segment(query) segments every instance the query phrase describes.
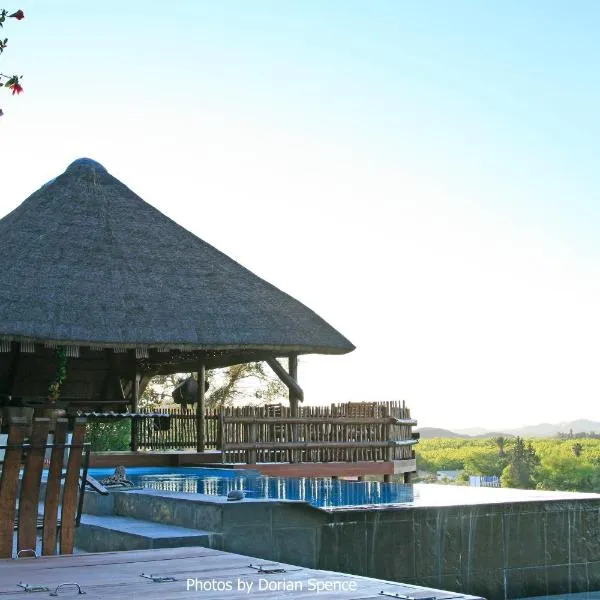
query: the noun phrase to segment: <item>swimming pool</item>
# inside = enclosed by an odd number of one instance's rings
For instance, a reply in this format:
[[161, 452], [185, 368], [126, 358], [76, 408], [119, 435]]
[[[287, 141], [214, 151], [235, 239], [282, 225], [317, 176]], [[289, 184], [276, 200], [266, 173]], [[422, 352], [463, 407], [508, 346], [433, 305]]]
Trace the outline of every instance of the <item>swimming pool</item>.
[[[316, 507], [327, 508], [405, 503], [414, 501], [413, 485], [399, 483], [365, 482], [316, 478], [296, 478], [263, 476], [256, 471], [212, 468], [189, 467], [169, 468], [164, 467], [142, 468], [127, 468], [127, 477], [136, 487], [175, 492], [194, 493], [218, 496], [226, 496], [231, 490], [243, 490], [246, 497], [254, 499], [289, 500], [304, 501]], [[113, 469], [90, 469], [89, 473], [98, 480], [113, 474]]]

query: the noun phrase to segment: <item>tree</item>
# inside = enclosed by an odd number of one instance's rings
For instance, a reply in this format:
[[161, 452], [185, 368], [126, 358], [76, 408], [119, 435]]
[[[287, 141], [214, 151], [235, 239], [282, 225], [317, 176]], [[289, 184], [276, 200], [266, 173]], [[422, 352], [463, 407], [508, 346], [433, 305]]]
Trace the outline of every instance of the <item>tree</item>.
[[92, 451], [122, 451], [129, 450], [131, 439], [131, 425], [128, 418], [123, 420], [111, 421], [107, 422], [99, 421], [92, 421], [88, 423], [86, 430], [86, 442], [90, 442]]
[[540, 462], [533, 447], [529, 442], [526, 446], [523, 438], [517, 437], [513, 448], [509, 456], [509, 463], [502, 472], [501, 481], [502, 487], [531, 489], [535, 487], [535, 474]]
[[173, 389], [177, 386], [180, 381], [191, 375], [190, 372], [185, 374], [180, 374], [160, 375], [154, 376], [146, 387], [140, 397], [139, 406], [144, 409], [153, 410], [166, 401], [170, 401]]
[[[11, 90], [13, 95], [23, 93], [23, 88], [20, 82], [23, 76], [11, 75], [13, 76], [6, 75], [0, 72], [0, 87], [3, 86]], [[9, 15], [7, 10], [1, 8], [0, 13], [0, 27], [2, 29], [7, 18], [13, 18], [20, 21], [24, 18], [24, 14], [22, 10], [19, 10]], [[8, 38], [0, 39], [0, 54], [2, 54], [6, 48], [8, 43]], [[0, 109], [0, 116], [4, 115], [2, 109]]]
[[501, 455], [492, 451], [478, 452], [473, 451], [464, 461], [464, 471], [469, 475], [500, 476], [508, 464], [508, 460], [505, 454]]
[[[206, 407], [218, 409], [233, 404], [237, 401], [246, 400], [257, 401], [261, 403], [269, 403], [279, 400], [283, 400], [287, 395], [287, 388], [275, 374], [265, 369], [264, 363], [260, 362], [236, 364], [222, 369], [216, 369], [207, 371], [208, 390], [205, 397]], [[154, 408], [166, 400], [171, 401], [171, 395], [176, 386], [190, 377], [196, 377], [196, 373], [182, 373], [173, 375], [154, 377], [142, 395], [140, 405], [149, 408]], [[195, 393], [189, 399], [190, 404], [195, 403]]]
[[494, 438], [494, 442], [496, 445], [498, 449], [498, 455], [499, 457], [503, 457], [506, 455], [505, 450], [506, 439], [502, 436], [497, 436], [499, 437]]
[[552, 454], [542, 457], [541, 465], [537, 475], [538, 487], [543, 489], [554, 490], [581, 491], [597, 491], [600, 484], [600, 474], [593, 464], [584, 458], [575, 457], [566, 447]]
[[206, 399], [207, 406], [217, 409], [230, 405], [242, 399], [251, 399], [265, 404], [284, 399], [287, 394], [287, 388], [274, 373], [265, 370], [264, 363], [260, 362], [253, 363], [244, 363], [225, 368], [216, 372], [211, 372], [209, 392]]

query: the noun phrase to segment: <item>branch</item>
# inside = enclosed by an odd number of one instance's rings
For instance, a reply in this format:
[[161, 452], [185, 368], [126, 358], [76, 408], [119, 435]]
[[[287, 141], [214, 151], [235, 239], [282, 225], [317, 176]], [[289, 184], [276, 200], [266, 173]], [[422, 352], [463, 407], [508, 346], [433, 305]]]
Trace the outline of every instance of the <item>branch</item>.
[[[5, 87], [12, 90], [12, 95], [23, 93], [23, 88], [20, 82], [21, 76], [14, 75], [10, 76], [0, 73], [0, 87]], [[9, 18], [13, 18], [19, 21], [25, 18], [24, 12], [20, 9], [10, 15], [4, 8], [0, 12], [0, 28], [2, 28], [7, 17]], [[7, 37], [0, 41], [0, 55], [5, 50], [8, 42]], [[0, 117], [4, 114], [1, 108], [0, 110]], [[6, 79], [6, 82], [2, 82], [2, 79]]]

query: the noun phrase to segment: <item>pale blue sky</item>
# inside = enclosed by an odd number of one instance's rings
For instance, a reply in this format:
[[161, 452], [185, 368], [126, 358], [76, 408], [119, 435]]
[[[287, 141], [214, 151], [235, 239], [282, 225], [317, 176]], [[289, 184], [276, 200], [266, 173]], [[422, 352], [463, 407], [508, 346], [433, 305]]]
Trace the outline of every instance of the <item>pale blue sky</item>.
[[439, 426], [508, 425], [583, 417], [599, 419], [600, 307], [599, 177], [600, 6], [597, 2], [503, 1], [493, 2], [242, 1], [98, 2], [29, 0], [19, 3], [27, 19], [7, 24], [8, 49], [0, 59], [2, 72], [24, 73], [24, 94], [17, 98], [1, 92], [0, 103], [6, 113], [0, 122], [1, 216], [80, 156], [93, 157], [151, 204], [260, 275], [306, 303], [349, 337], [359, 349], [346, 357], [304, 359], [300, 374], [309, 402], [405, 398], [422, 424]]

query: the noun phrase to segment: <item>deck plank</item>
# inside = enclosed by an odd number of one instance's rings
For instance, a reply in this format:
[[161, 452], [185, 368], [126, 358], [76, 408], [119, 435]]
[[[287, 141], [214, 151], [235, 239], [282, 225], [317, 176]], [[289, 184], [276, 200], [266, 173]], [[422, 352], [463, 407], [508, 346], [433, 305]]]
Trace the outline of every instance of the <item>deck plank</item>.
[[17, 541], [17, 551], [35, 549], [36, 543], [39, 496], [45, 449], [50, 423], [50, 419], [34, 419], [30, 441], [31, 446], [28, 452], [21, 484], [19, 499]]
[[[102, 585], [108, 582], [120, 585], [137, 579], [142, 573], [176, 577], [184, 580], [189, 577], [210, 578], [253, 577], [257, 572], [253, 569], [248, 567], [249, 561], [241, 562], [237, 556], [209, 557], [213, 560], [193, 558], [184, 559], [175, 563], [171, 561], [167, 564], [160, 561], [128, 563], [130, 565], [116, 564], [97, 565], [90, 567], [83, 567], [53, 568], [49, 566], [36, 570], [31, 568], [21, 574], [31, 584], [57, 584], [63, 581], [85, 577], [86, 585]], [[14, 576], [12, 571], [2, 575], [2, 584], [0, 584], [0, 594], [4, 589], [4, 583]], [[285, 570], [292, 574], [303, 569], [291, 566]], [[133, 564], [133, 569], [128, 568]], [[109, 572], [111, 577], [106, 577]]]
[[0, 558], [10, 558], [12, 554], [14, 531], [14, 525], [16, 513], [16, 502], [22, 454], [21, 446], [25, 438], [27, 427], [26, 422], [13, 422], [10, 427], [9, 436], [9, 446], [6, 450], [2, 470], [0, 476]]
[[[266, 600], [305, 598], [317, 595], [320, 600], [366, 600], [378, 598], [381, 590], [404, 595], [414, 595], [425, 588], [277, 563], [277, 567], [285, 568], [285, 573], [262, 574], [248, 565], [269, 564], [269, 561], [207, 548], [177, 548], [62, 556], [50, 556], [12, 560], [0, 560], [0, 600], [23, 599], [23, 590], [16, 585], [20, 581], [33, 585], [45, 585], [52, 591], [62, 582], [78, 582], [86, 593], [87, 600], [99, 598], [129, 599], [142, 597], [146, 600], [176, 600], [186, 598], [202, 598], [206, 600], [238, 600], [257, 597]], [[141, 577], [142, 573], [175, 577], [177, 581], [158, 583]], [[339, 585], [337, 589], [329, 591], [324, 590], [317, 594], [314, 587], [318, 582]], [[200, 581], [198, 591], [188, 589], [188, 579]], [[466, 597], [459, 594], [438, 594], [437, 599]], [[76, 589], [64, 589], [64, 595], [73, 595]], [[347, 592], [338, 588], [344, 582]]]
[[45, 555], [52, 555], [56, 554], [57, 544], [57, 536], [59, 524], [58, 514], [60, 498], [61, 482], [61, 476], [65, 453], [65, 449], [60, 446], [65, 444], [67, 439], [68, 419], [58, 419], [56, 423], [53, 442], [54, 446], [51, 451], [50, 462], [44, 499], [43, 531], [42, 552]]
[[85, 420], [77, 418], [74, 423], [71, 444], [67, 461], [67, 467], [63, 489], [61, 509], [61, 523], [59, 545], [61, 554], [71, 554], [74, 548], [76, 520], [79, 492], [79, 476], [83, 458], [83, 445], [86, 431]]

